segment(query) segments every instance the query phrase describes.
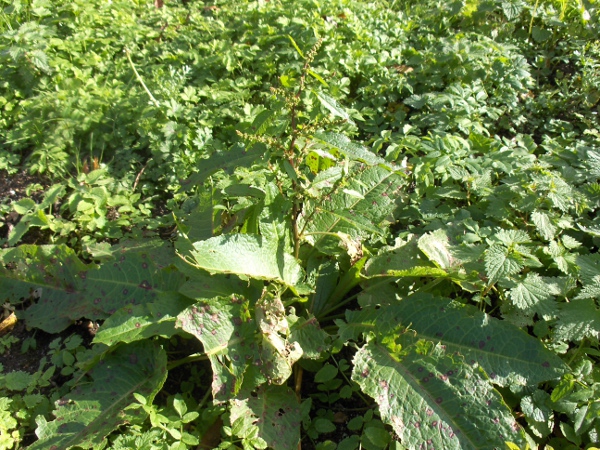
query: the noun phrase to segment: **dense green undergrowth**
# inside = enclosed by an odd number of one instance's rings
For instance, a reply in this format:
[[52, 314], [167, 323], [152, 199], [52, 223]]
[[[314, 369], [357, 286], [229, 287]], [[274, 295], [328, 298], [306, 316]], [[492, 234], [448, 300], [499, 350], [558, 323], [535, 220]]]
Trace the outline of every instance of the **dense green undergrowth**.
[[[590, 448], [600, 441], [599, 303], [600, 291], [600, 182], [600, 52], [596, 1], [323, 1], [187, 2], [2, 0], [0, 52], [0, 167], [9, 179], [23, 169], [40, 176], [25, 198], [1, 198], [0, 301], [32, 329], [54, 336], [36, 371], [0, 369], [0, 450], [91, 448], [131, 449], [243, 448], [395, 449]], [[9, 334], [0, 339], [0, 350], [26, 353], [42, 343], [35, 334], [19, 343]], [[82, 318], [91, 321], [95, 338], [88, 344], [70, 327]]]

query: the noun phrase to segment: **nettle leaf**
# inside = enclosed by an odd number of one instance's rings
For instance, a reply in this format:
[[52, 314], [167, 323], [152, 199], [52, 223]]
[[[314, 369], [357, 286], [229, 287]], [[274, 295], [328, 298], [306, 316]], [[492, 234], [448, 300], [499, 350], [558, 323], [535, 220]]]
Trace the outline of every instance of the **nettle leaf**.
[[529, 235], [524, 231], [520, 230], [508, 229], [510, 230], [501, 229], [492, 237], [496, 240], [501, 242], [508, 247], [510, 247], [519, 244], [523, 244], [531, 242]]
[[146, 413], [141, 409], [126, 408], [136, 402], [133, 394], [142, 394], [150, 404], [155, 396], [162, 387], [167, 377], [167, 357], [165, 351], [153, 341], [146, 340], [141, 342], [120, 346], [102, 360], [87, 374], [88, 380], [78, 386], [70, 393], [56, 403], [57, 408], [53, 413], [56, 419], [48, 423], [42, 414], [36, 420], [38, 427], [36, 431], [39, 440], [28, 448], [35, 449], [68, 449], [76, 446], [84, 448], [99, 447], [105, 445], [105, 436], [121, 425], [127, 423], [141, 423], [146, 417]]
[[543, 278], [536, 273], [530, 272], [524, 278], [512, 283], [512, 288], [509, 292], [509, 296], [512, 301], [513, 305], [522, 310], [536, 312], [542, 315], [552, 315], [556, 313], [556, 304], [553, 300], [553, 291], [552, 286], [548, 285]]
[[539, 233], [542, 237], [548, 241], [553, 240], [557, 232], [557, 228], [552, 223], [549, 216], [546, 213], [538, 211], [534, 211], [531, 216], [531, 218], [535, 225]]
[[594, 300], [590, 298], [575, 300], [570, 302], [561, 304], [557, 323], [554, 329], [555, 340], [578, 341], [589, 337], [598, 339], [600, 335], [600, 310], [597, 308]]
[[237, 435], [241, 437], [252, 435], [252, 431], [246, 428], [254, 428], [259, 438], [263, 439], [269, 447], [279, 450], [293, 450], [297, 448], [300, 440], [300, 430], [302, 418], [299, 404], [295, 394], [292, 390], [285, 386], [263, 385], [254, 392], [231, 400], [230, 419], [233, 429], [236, 429], [236, 422], [251, 422], [240, 429]]
[[592, 283], [584, 286], [575, 298], [575, 300], [590, 298], [600, 298], [600, 275], [597, 275], [592, 279]]
[[202, 342], [205, 352], [209, 358], [213, 372], [212, 392], [215, 402], [225, 402], [238, 393], [243, 381], [244, 374], [249, 364], [261, 363], [258, 346], [255, 342], [256, 324], [250, 313], [248, 300], [238, 294], [225, 297], [219, 297], [198, 303], [182, 312], [177, 319], [176, 326], [193, 335]]
[[577, 255], [575, 261], [579, 269], [579, 275], [581, 279], [584, 284], [594, 284], [594, 280], [597, 275], [600, 274], [600, 253], [592, 253], [594, 254], [582, 255]]
[[352, 379], [358, 383], [363, 391], [375, 399], [379, 407], [382, 420], [391, 425], [403, 444], [410, 448], [416, 448], [426, 442], [432, 447], [458, 450], [503, 447], [505, 441], [524, 443], [523, 433], [499, 394], [485, 378], [485, 374], [461, 361], [460, 357], [448, 355], [439, 345], [423, 355], [410, 347], [400, 356], [381, 343], [371, 340], [355, 353]]
[[514, 0], [510, 1], [503, 1], [501, 5], [503, 11], [506, 18], [510, 21], [518, 17], [523, 9], [524, 3], [518, 0]]
[[524, 265], [521, 257], [502, 245], [493, 245], [485, 252], [485, 266], [489, 281], [489, 283], [493, 283], [503, 278], [507, 278], [521, 271]]
[[211, 273], [228, 273], [260, 279], [280, 281], [291, 287], [297, 287], [303, 279], [303, 269], [293, 256], [283, 251], [279, 246], [277, 241], [266, 240], [257, 235], [241, 234], [215, 236], [203, 241], [193, 243], [194, 250], [190, 252], [194, 260], [195, 266]]

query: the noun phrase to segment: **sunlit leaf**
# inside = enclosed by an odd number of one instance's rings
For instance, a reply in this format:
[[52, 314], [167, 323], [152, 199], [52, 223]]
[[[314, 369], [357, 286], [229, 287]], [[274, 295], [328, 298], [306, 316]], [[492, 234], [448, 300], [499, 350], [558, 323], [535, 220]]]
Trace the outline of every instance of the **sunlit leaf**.
[[363, 391], [375, 399], [378, 405], [382, 420], [390, 424], [404, 445], [416, 448], [424, 442], [430, 442], [432, 446], [447, 449], [472, 449], [502, 447], [505, 441], [524, 442], [522, 431], [499, 394], [478, 370], [461, 361], [460, 357], [453, 357], [438, 346], [427, 355], [418, 353], [412, 348], [407, 349], [408, 354], [397, 356], [384, 345], [373, 340], [361, 348], [355, 355], [352, 379], [358, 383]]

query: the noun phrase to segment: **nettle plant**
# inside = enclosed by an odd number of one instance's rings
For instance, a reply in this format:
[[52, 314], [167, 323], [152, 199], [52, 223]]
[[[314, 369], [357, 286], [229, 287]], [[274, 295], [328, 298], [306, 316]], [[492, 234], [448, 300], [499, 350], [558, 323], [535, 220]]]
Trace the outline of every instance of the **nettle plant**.
[[[321, 90], [328, 83], [310, 67], [321, 41], [306, 55], [291, 41], [306, 63], [298, 73], [285, 79], [293, 88], [273, 88], [274, 104], [257, 115], [250, 129], [239, 132], [244, 141], [225, 154], [213, 156], [181, 188], [196, 193], [175, 212], [179, 233], [174, 250], [169, 243], [151, 240], [122, 242], [100, 255], [94, 263], [83, 264], [67, 246], [24, 246], [3, 250], [0, 286], [14, 304], [30, 301], [34, 288], [39, 298], [21, 314], [28, 324], [56, 334], [81, 317], [102, 322], [87, 360], [79, 362], [73, 390], [56, 403], [53, 420], [38, 416], [37, 440], [30, 449], [101, 448], [109, 435], [123, 423], [137, 429], [150, 417], [152, 427], [147, 439], [170, 439], [170, 448], [187, 448], [208, 430], [190, 414], [183, 398], [173, 399], [172, 423], [152, 405], [172, 369], [208, 359], [212, 372], [210, 408], [197, 401], [202, 418], [223, 415], [221, 447], [296, 449], [302, 437], [333, 431], [326, 413], [319, 415], [311, 403], [358, 399], [375, 405], [384, 427], [367, 427], [373, 412], [353, 421], [352, 430], [364, 430], [363, 446], [380, 436], [380, 442], [413, 448], [470, 449], [524, 447], [529, 440], [504, 398], [536, 391], [538, 383], [558, 380], [568, 369], [559, 357], [517, 326], [484, 313], [485, 300], [473, 307], [460, 293], [484, 299], [508, 275], [537, 264], [520, 232], [497, 233], [485, 253], [479, 248], [461, 252], [442, 229], [417, 235], [399, 233], [396, 218], [413, 188], [408, 167], [383, 158], [345, 136], [352, 131], [352, 118], [336, 101]], [[204, 350], [169, 362], [166, 347], [172, 339], [198, 339]], [[303, 381], [319, 366], [315, 379], [324, 395], [306, 396]], [[329, 393], [342, 385], [335, 381], [338, 370], [347, 379], [339, 397]], [[533, 275], [522, 282], [535, 282]], [[355, 439], [347, 447], [357, 448]]]

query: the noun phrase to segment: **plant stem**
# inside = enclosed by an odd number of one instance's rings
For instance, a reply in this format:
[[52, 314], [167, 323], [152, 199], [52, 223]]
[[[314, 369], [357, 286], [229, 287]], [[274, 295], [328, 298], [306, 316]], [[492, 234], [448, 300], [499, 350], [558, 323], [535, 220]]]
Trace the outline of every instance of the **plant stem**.
[[160, 107], [160, 104], [152, 94], [144, 82], [134, 65], [132, 61], [128, 50], [126, 49], [125, 48], [125, 53], [128, 60], [135, 74], [137, 79], [140, 83], [156, 107]]
[[199, 361], [208, 360], [208, 356], [204, 353], [196, 353], [180, 359], [167, 363], [167, 370], [171, 370], [182, 365], [187, 363]]

